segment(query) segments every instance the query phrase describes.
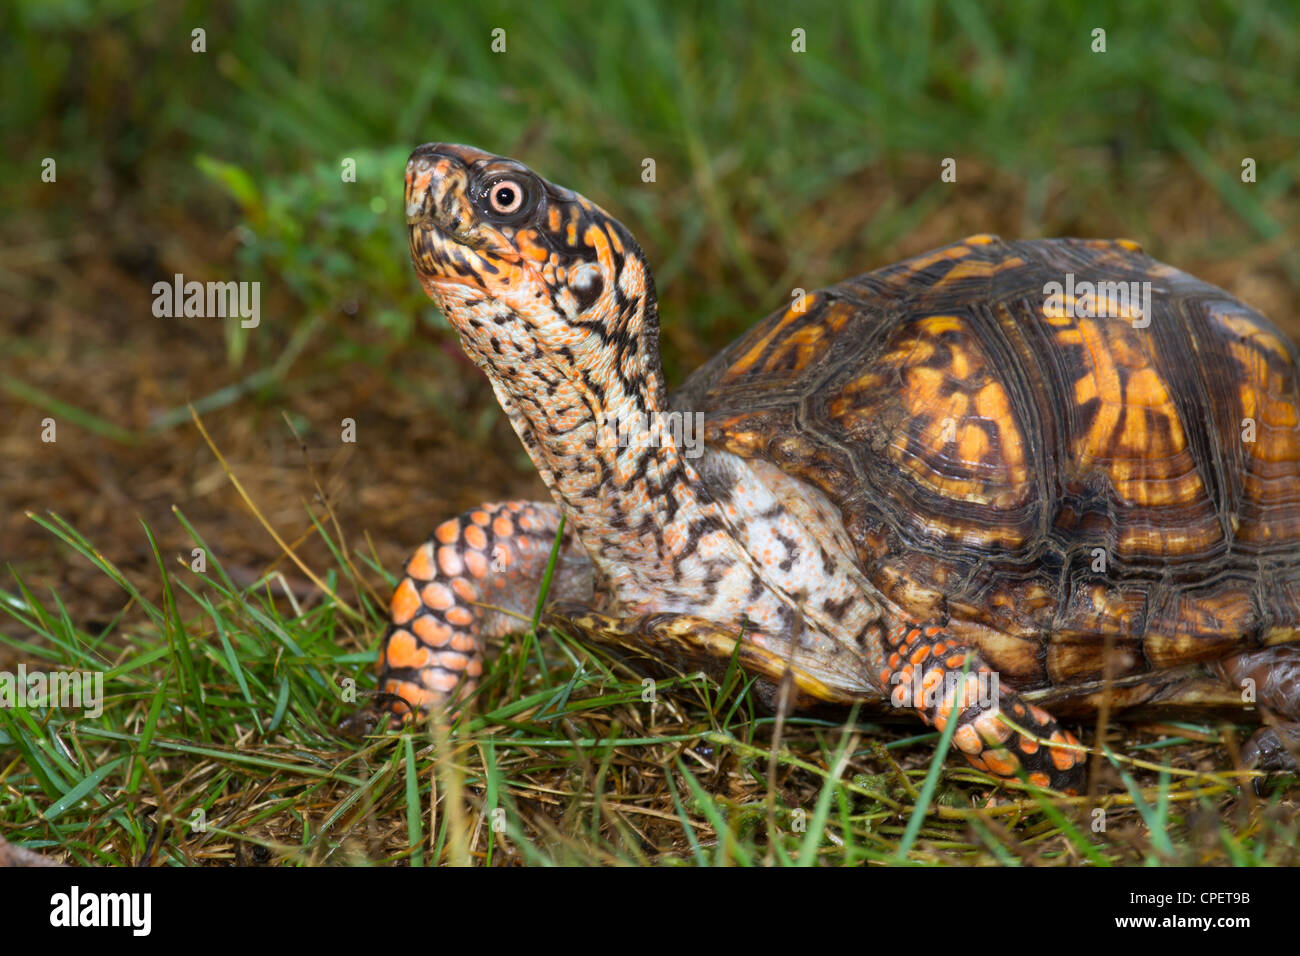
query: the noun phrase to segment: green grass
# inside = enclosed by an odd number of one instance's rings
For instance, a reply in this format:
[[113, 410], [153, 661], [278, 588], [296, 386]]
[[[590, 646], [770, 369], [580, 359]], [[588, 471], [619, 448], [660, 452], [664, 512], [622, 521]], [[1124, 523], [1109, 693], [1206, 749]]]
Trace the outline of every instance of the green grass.
[[[447, 356], [451, 334], [411, 279], [400, 212], [402, 163], [415, 143], [450, 139], [517, 156], [619, 215], [647, 249], [660, 288], [666, 365], [673, 381], [787, 297], [967, 233], [1130, 235], [1176, 265], [1223, 266], [1231, 279], [1263, 270], [1293, 305], [1300, 282], [1296, 252], [1300, 54], [1296, 7], [1288, 2], [1033, 4], [945, 0], [897, 4], [714, 4], [694, 9], [589, 2], [562, 19], [535, 3], [416, 4], [96, 3], [25, 0], [0, 8], [0, 79], [19, 94], [0, 98], [0, 318], [0, 397], [120, 448], [190, 435], [191, 415], [287, 409], [321, 383], [345, 387], [356, 364], [382, 371], [475, 455], [487, 455], [494, 406], [466, 407], [465, 369]], [[254, 587], [237, 585], [219, 558], [231, 529], [187, 522], [175, 517], [209, 562], [200, 574], [146, 536], [154, 566], [143, 579], [113, 564], [127, 544], [102, 529], [40, 516], [66, 567], [93, 566], [122, 592], [93, 626], [68, 611], [68, 585], [15, 567], [0, 593], [0, 642], [49, 668], [102, 671], [110, 699], [101, 721], [46, 709], [0, 710], [0, 835], [83, 863], [291, 862], [777, 864], [1060, 864], [1295, 863], [1297, 828], [1285, 781], [1258, 800], [1226, 774], [1181, 774], [1221, 728], [1189, 724], [1186, 738], [1124, 741], [1095, 800], [1058, 801], [934, 758], [940, 737], [866, 723], [764, 717], [735, 671], [717, 688], [695, 674], [661, 684], [658, 704], [642, 704], [640, 681], [574, 643], [535, 628], [497, 648], [471, 713], [437, 746], [435, 729], [351, 743], [333, 729], [352, 709], [340, 682], [367, 688], [389, 575], [376, 558], [348, 550], [322, 513], [310, 517], [332, 560], [308, 598], [288, 597], [273, 571]], [[23, 365], [64, 360], [40, 330], [52, 300], [95, 321], [106, 302], [82, 274], [102, 260], [146, 285], [179, 260], [218, 277], [263, 281], [267, 321], [254, 334], [230, 323], [211, 359], [225, 371], [218, 386], [174, 399], [142, 426], [118, 420], [95, 397], [96, 369], [78, 370], [64, 389], [45, 387]], [[939, 160], [958, 159], [958, 184], [939, 183]], [[1241, 157], [1258, 160], [1258, 183], [1239, 182]], [[43, 158], [58, 160], [58, 185], [39, 181]], [[207, 29], [207, 53], [189, 52], [193, 27]], [[1107, 29], [1107, 53], [1090, 53], [1091, 30]], [[791, 29], [807, 30], [808, 53], [791, 52]], [[343, 159], [356, 160], [357, 183], [339, 181]], [[507, 53], [489, 49], [496, 27], [507, 30]], [[1156, 753], [1171, 773], [1131, 763]], [[656, 182], [640, 179], [645, 158], [656, 161]]]

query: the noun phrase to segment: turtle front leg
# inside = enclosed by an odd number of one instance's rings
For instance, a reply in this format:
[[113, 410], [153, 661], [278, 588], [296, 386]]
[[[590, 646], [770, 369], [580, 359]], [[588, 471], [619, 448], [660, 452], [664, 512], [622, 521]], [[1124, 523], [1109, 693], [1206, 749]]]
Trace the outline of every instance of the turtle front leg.
[[1012, 689], [1000, 686], [997, 673], [986, 665], [976, 651], [937, 626], [900, 625], [885, 633], [885, 663], [879, 675], [895, 706], [915, 709], [926, 722], [942, 731], [955, 713], [958, 724], [953, 733], [953, 743], [977, 769], [1005, 779], [1018, 779], [1017, 770], [1022, 768], [1029, 782], [1076, 795], [1082, 789], [1085, 774], [1084, 753], [1051, 744], [1079, 745], [1077, 739], [1062, 728], [1049, 713], [1022, 700]]
[[[449, 700], [461, 699], [475, 688], [483, 667], [485, 638], [521, 630], [532, 617], [561, 516], [554, 504], [513, 501], [487, 504], [442, 523], [408, 561], [390, 604], [390, 622], [378, 662], [380, 698], [379, 707], [392, 725]], [[558, 598], [582, 599], [591, 595], [592, 568], [580, 544], [566, 531], [548, 594]]]

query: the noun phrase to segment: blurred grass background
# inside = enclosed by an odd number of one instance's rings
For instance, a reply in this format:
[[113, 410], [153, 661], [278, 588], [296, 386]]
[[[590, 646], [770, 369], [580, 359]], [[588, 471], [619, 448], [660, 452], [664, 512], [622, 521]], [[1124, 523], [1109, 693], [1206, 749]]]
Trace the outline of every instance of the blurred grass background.
[[[108, 628], [127, 615], [117, 584], [25, 516], [54, 509], [89, 537], [147, 597], [165, 590], [140, 519], [154, 529], [162, 553], [188, 554], [192, 541], [170, 512], [176, 503], [215, 545], [237, 582], [258, 581], [281, 554], [240, 502], [188, 416], [191, 402], [272, 525], [310, 561], [330, 560], [306, 513], [325, 497], [354, 545], [372, 547], [379, 566], [392, 569], [440, 518], [485, 499], [544, 494], [484, 382], [412, 279], [401, 213], [402, 165], [415, 143], [462, 141], [518, 158], [618, 215], [644, 245], [658, 279], [670, 384], [801, 287], [812, 289], [975, 232], [1136, 238], [1155, 256], [1222, 285], [1297, 335], [1300, 27], [1294, 2], [1023, 4], [944, 0], [876, 4], [640, 3], [283, 3], [18, 0], [0, 7], [0, 420], [0, 556], [35, 589], [53, 588], [79, 627]], [[212, 319], [154, 319], [150, 287], [179, 271], [188, 278], [262, 282], [262, 324], [254, 331]], [[339, 446], [338, 422], [357, 419], [359, 443]], [[38, 441], [46, 416], [60, 423], [57, 444]], [[943, 158], [957, 159], [958, 182], [939, 182]], [[1258, 182], [1241, 183], [1242, 158], [1256, 160]], [[343, 159], [357, 161], [358, 182], [340, 182]], [[41, 182], [44, 158], [57, 161], [57, 183]], [[1106, 53], [1092, 53], [1094, 28], [1106, 30]], [[193, 29], [205, 30], [206, 53], [191, 52]], [[807, 53], [791, 51], [794, 29], [805, 30]], [[641, 182], [644, 159], [655, 159], [656, 182]], [[505, 52], [492, 52], [493, 30], [505, 30]]]

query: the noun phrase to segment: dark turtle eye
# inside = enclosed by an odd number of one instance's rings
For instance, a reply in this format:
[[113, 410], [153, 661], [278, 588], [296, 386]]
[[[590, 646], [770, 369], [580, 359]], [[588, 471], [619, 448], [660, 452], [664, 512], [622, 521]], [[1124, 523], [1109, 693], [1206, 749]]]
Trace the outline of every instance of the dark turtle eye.
[[487, 194], [488, 205], [495, 214], [503, 216], [510, 216], [520, 211], [525, 202], [526, 192], [522, 184], [512, 179], [501, 179], [490, 185]]

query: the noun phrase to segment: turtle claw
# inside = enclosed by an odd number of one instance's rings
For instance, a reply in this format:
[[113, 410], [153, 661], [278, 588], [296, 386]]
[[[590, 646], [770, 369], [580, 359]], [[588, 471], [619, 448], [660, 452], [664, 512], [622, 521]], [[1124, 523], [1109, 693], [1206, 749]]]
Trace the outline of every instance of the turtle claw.
[[[1242, 748], [1241, 756], [1243, 765], [1249, 769], [1285, 773], [1295, 773], [1298, 768], [1296, 754], [1300, 749], [1300, 723], [1279, 723], [1271, 726], [1262, 726], [1256, 731]], [[1262, 795], [1265, 776], [1254, 777], [1253, 785], [1257, 795]]]
[[339, 722], [336, 729], [347, 739], [357, 741], [374, 734], [382, 718], [373, 706], [365, 706], [353, 712]]
[[1243, 749], [1242, 755], [1244, 764], [1251, 769], [1274, 771], [1294, 771], [1297, 767], [1296, 759], [1282, 740], [1282, 735], [1273, 727], [1262, 727], [1252, 736]]

